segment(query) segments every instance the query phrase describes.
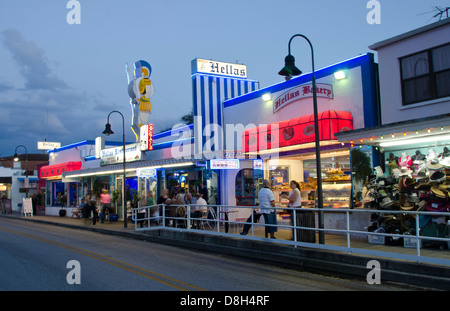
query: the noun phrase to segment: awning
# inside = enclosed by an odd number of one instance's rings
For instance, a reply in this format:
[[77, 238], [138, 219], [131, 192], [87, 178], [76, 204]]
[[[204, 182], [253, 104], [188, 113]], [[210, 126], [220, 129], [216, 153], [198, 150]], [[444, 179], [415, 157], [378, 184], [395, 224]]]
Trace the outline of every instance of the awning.
[[[242, 149], [244, 153], [260, 151], [310, 143], [315, 141], [314, 120], [314, 115], [308, 115], [280, 122], [248, 129], [243, 132], [242, 137]], [[353, 119], [351, 113], [347, 111], [340, 111], [328, 110], [323, 112], [319, 113], [318, 118], [320, 133], [319, 141], [326, 141], [337, 140], [335, 133], [353, 130]]]
[[420, 143], [431, 143], [444, 140], [450, 140], [450, 113], [438, 116], [430, 117], [392, 123], [373, 127], [353, 130], [351, 131], [336, 133], [336, 136], [339, 142], [354, 145], [370, 145], [383, 147], [390, 146], [394, 146], [410, 145]]
[[42, 178], [50, 179], [61, 178], [63, 173], [65, 172], [74, 171], [80, 170], [81, 168], [82, 163], [79, 161], [71, 161], [73, 162], [68, 162], [52, 165], [40, 167], [40, 171], [39, 175], [41, 179]]

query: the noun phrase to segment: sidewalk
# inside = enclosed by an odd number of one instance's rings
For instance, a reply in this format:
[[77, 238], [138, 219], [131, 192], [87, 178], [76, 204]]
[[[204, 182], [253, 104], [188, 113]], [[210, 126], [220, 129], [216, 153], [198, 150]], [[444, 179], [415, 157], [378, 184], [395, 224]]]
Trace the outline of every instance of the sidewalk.
[[[233, 228], [236, 235], [224, 236], [218, 236], [193, 232], [167, 230], [135, 231], [135, 225], [129, 221], [125, 229], [122, 221], [92, 224], [92, 219], [80, 219], [65, 217], [40, 215], [31, 217], [25, 217], [17, 213], [10, 215], [0, 215], [2, 217], [42, 223], [120, 236], [204, 251], [214, 252], [252, 259], [298, 267], [303, 270], [327, 272], [350, 276], [365, 277], [368, 271], [366, 267], [368, 256], [348, 254], [342, 252], [303, 248], [272, 243], [242, 239], [239, 235], [240, 228]], [[439, 289], [450, 290], [450, 267], [386, 258], [376, 258], [380, 261], [384, 279], [388, 281]], [[352, 238], [350, 246], [354, 247], [415, 255], [416, 249], [393, 246], [369, 244], [366, 240], [359, 240]], [[442, 250], [434, 248], [421, 248], [421, 255], [431, 257], [450, 259], [450, 250]], [[346, 237], [326, 234], [325, 243], [329, 245], [346, 246]], [[277, 239], [290, 239], [290, 230], [278, 230]], [[263, 237], [264, 233], [262, 228], [255, 230], [257, 236]]]

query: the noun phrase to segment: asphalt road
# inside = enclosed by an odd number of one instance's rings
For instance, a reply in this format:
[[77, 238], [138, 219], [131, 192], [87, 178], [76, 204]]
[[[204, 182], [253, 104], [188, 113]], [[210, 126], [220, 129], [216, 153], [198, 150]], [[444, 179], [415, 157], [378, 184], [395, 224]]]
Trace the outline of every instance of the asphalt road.
[[283, 292], [294, 291], [383, 291], [404, 290], [408, 288], [391, 284], [380, 284], [368, 285], [365, 279], [354, 280], [318, 275], [254, 262], [233, 257], [211, 254], [114, 236], [0, 217], [0, 291], [222, 291], [226, 292], [237, 291], [279, 291]]

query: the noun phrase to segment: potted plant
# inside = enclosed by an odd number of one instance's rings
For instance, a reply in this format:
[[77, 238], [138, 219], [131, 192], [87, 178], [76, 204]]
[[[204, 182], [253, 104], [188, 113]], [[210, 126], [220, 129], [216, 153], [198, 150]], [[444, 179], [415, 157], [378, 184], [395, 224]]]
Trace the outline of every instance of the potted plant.
[[112, 192], [112, 201], [114, 205], [114, 211], [116, 211], [116, 213], [114, 214], [110, 214], [109, 218], [110, 220], [110, 221], [114, 222], [118, 220], [117, 207], [117, 201], [119, 200], [121, 192], [121, 191], [117, 189]]
[[370, 158], [363, 152], [356, 148], [351, 150], [352, 172], [353, 177], [355, 181], [354, 186], [354, 199], [358, 199], [361, 194], [362, 188], [364, 187], [364, 183], [369, 175], [373, 173], [370, 162]]
[[62, 194], [58, 196], [59, 201], [61, 205], [61, 208], [59, 212], [59, 216], [63, 217], [66, 216], [66, 209], [65, 211], [64, 207], [67, 201], [67, 196], [64, 194]]

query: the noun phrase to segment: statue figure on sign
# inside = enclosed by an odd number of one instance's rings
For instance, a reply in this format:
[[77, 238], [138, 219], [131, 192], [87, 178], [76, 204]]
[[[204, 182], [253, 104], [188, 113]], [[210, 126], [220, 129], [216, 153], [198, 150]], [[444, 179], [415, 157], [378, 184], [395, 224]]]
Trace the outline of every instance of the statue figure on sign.
[[131, 127], [136, 137], [136, 141], [139, 141], [139, 132], [142, 125], [148, 124], [148, 119], [151, 112], [151, 107], [150, 98], [153, 94], [154, 90], [153, 86], [149, 78], [151, 74], [151, 67], [149, 63], [142, 60], [140, 60], [134, 63], [134, 71], [131, 73], [127, 63], [126, 68], [128, 79], [128, 93], [130, 97], [130, 102], [132, 110], [132, 125]]

